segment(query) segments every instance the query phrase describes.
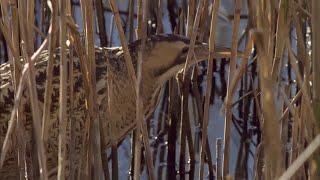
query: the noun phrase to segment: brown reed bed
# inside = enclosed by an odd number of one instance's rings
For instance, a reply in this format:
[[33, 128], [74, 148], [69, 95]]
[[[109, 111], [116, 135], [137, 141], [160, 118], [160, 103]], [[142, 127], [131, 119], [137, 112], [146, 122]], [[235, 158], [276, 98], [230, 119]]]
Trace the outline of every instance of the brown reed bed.
[[[108, 0], [80, 1], [1, 0], [0, 5], [1, 10], [0, 33], [0, 63], [10, 63], [11, 80], [14, 88], [14, 104], [11, 114], [11, 118], [4, 128], [6, 136], [1, 138], [1, 166], [5, 163], [7, 154], [14, 149], [20, 179], [49, 179], [52, 171], [57, 171], [57, 179], [120, 179], [119, 174], [124, 169], [119, 169], [119, 164], [124, 157], [118, 157], [120, 143], [113, 142], [110, 155], [107, 151], [101, 124], [104, 119], [98, 116], [96, 81], [95, 46], [112, 46], [113, 39], [118, 39], [123, 49], [127, 69], [136, 89], [136, 121], [137, 127], [131, 134], [131, 157], [126, 160], [130, 165], [131, 179], [141, 179], [143, 168], [147, 169], [148, 179], [276, 179], [317, 179], [320, 175], [319, 137], [320, 119], [320, 31], [320, 2], [316, 0], [288, 0], [232, 1], [233, 14], [224, 14], [221, 7], [224, 2], [219, 0], [180, 1], [172, 0], [162, 1], [132, 0], [122, 1]], [[157, 112], [152, 121], [146, 120], [144, 114], [142, 85], [146, 41], [149, 36], [169, 31], [190, 38], [190, 46], [183, 71], [166, 83]], [[73, 110], [73, 63], [66, 62], [66, 56], [74, 56], [69, 52], [74, 51], [80, 59], [88, 116], [84, 126], [85, 134], [81, 151], [81, 165], [79, 169], [73, 166], [75, 146], [75, 129], [68, 106]], [[53, 66], [55, 50], [60, 47], [59, 128], [59, 142], [58, 167], [54, 170], [47, 169], [47, 161], [45, 145], [48, 141], [48, 133], [50, 126]], [[231, 25], [230, 44], [231, 53], [228, 59], [214, 59], [220, 17]], [[40, 104], [38, 100], [34, 63], [43, 49], [48, 49], [44, 103]], [[224, 123], [223, 135], [215, 140], [210, 133], [215, 129], [208, 125], [220, 120], [209, 112], [214, 106], [218, 106], [217, 101], [223, 102], [221, 106]], [[209, 43], [208, 61], [190, 67], [190, 63], [194, 61], [193, 48], [197, 41]], [[32, 129], [33, 139], [26, 140], [26, 117], [23, 111], [23, 93], [27, 94], [32, 110]], [[138, 53], [138, 70], [135, 72], [128, 46], [135, 39], [141, 39], [142, 47]], [[237, 154], [232, 154], [231, 136], [237, 136], [239, 143]], [[65, 177], [67, 164], [70, 165], [70, 177]], [[112, 31], [108, 32], [107, 26], [116, 28], [116, 33]], [[128, 5], [124, 10], [118, 8], [124, 4]], [[157, 127], [151, 124], [157, 119]], [[80, 13], [76, 13], [76, 8], [80, 8]], [[232, 156], [237, 158], [231, 163]], [[82, 24], [75, 24], [80, 19]], [[241, 24], [246, 25], [241, 30]]]

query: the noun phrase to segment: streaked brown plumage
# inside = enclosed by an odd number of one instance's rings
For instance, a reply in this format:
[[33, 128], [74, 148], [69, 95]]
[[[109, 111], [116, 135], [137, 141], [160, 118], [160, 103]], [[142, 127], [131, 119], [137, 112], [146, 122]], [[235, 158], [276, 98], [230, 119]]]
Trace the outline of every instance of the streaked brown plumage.
[[[121, 140], [127, 133], [135, 127], [135, 102], [136, 96], [133, 82], [128, 76], [123, 53], [122, 48], [96, 48], [96, 61], [97, 103], [105, 141], [109, 146], [112, 141], [117, 142]], [[171, 35], [157, 35], [150, 38], [146, 44], [143, 73], [143, 100], [146, 116], [150, 115], [153, 111], [158, 101], [158, 95], [164, 83], [170, 78], [183, 68], [189, 46], [189, 41], [183, 37]], [[75, 148], [73, 152], [75, 158], [73, 163], [78, 170], [80, 170], [81, 150], [83, 146], [84, 132], [84, 126], [88, 116], [88, 112], [85, 105], [85, 97], [84, 88], [80, 71], [80, 66], [79, 59], [75, 57], [72, 60], [74, 65], [73, 76], [74, 82], [73, 86], [74, 90], [74, 99], [69, 99], [68, 103], [72, 102], [74, 108], [69, 110], [69, 119], [72, 123], [72, 127], [75, 128]], [[59, 80], [59, 51], [57, 51], [55, 61], [53, 81], [53, 88], [51, 112], [51, 118], [48, 141], [46, 145], [48, 172], [53, 171], [57, 167], [58, 141]], [[9, 64], [1, 64], [0, 69], [0, 145], [2, 147], [13, 105], [13, 99], [14, 95], [13, 91], [12, 78]], [[36, 79], [39, 103], [39, 107], [42, 111], [48, 54], [47, 51], [43, 51], [36, 63]], [[20, 174], [16, 165], [17, 160], [15, 151], [11, 150], [7, 157], [4, 166], [0, 171], [0, 177], [16, 179]], [[32, 133], [32, 122], [29, 104], [25, 94], [21, 111], [25, 113], [26, 117], [25, 127], [26, 131], [25, 139], [27, 144], [31, 145]], [[206, 59], [208, 55], [208, 48], [206, 44], [197, 43], [195, 47], [195, 54], [198, 61]], [[130, 53], [132, 57], [134, 67], [136, 70], [137, 58], [137, 54], [140, 48], [140, 40], [129, 45]], [[216, 57], [225, 57], [229, 56], [229, 49], [217, 48], [216, 53]], [[15, 145], [13, 144], [11, 149], [14, 149]]]

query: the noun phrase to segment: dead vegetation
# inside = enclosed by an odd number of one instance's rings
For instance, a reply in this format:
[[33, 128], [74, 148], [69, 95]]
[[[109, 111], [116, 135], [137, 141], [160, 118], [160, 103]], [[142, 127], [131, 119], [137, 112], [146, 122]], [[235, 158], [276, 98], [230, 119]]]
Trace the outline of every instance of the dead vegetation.
[[[110, 0], [78, 1], [2, 0], [0, 4], [1, 10], [0, 34], [1, 62], [8, 61], [11, 65], [12, 80], [15, 90], [15, 103], [6, 132], [6, 137], [1, 137], [1, 166], [5, 160], [7, 151], [14, 146], [20, 169], [20, 179], [49, 178], [50, 173], [46, 166], [45, 146], [49, 125], [52, 85], [52, 74], [54, 50], [59, 46], [61, 50], [60, 60], [59, 121], [59, 150], [58, 179], [65, 179], [65, 165], [70, 164], [70, 172], [75, 171], [72, 166], [72, 156], [66, 156], [66, 143], [71, 143], [74, 139], [67, 141], [67, 134], [72, 133], [67, 131], [68, 118], [67, 103], [68, 98], [73, 99], [73, 89], [67, 85], [74, 82], [70, 75], [72, 68], [65, 61], [67, 48], [73, 48], [80, 57], [89, 118], [85, 125], [86, 138], [82, 141], [87, 145], [82, 149], [81, 179], [119, 179], [118, 158], [118, 144], [112, 144], [110, 159], [107, 155], [101, 135], [101, 120], [97, 115], [96, 71], [94, 46], [110, 46], [117, 33], [124, 51], [127, 69], [136, 87], [137, 100], [136, 105], [137, 129], [132, 133], [131, 160], [132, 179], [139, 179], [145, 162], [149, 179], [199, 178], [236, 179], [318, 179], [320, 172], [320, 159], [318, 147], [320, 146], [320, 52], [320, 1], [316, 0], [237, 0], [231, 1], [234, 9], [233, 14], [226, 15], [219, 13], [222, 1], [194, 0], [182, 0], [180, 4], [174, 0], [161, 1], [135, 0], [120, 1]], [[156, 128], [144, 119], [141, 90], [142, 74], [145, 40], [152, 34], [163, 33], [166, 26], [174, 33], [188, 36], [191, 44], [186, 61], [185, 70], [166, 84], [156, 121]], [[216, 34], [218, 23], [218, 16], [223, 16], [232, 24], [231, 45], [231, 57], [227, 59], [214, 59]], [[40, 112], [34, 74], [34, 62], [43, 49], [49, 49], [44, 104]], [[224, 150], [220, 150], [220, 140], [213, 154], [213, 149], [216, 139], [210, 138], [209, 122], [218, 120], [209, 112], [217, 98], [223, 99], [224, 135]], [[24, 114], [21, 109], [21, 97], [24, 90], [28, 93], [31, 104], [33, 123], [33, 144], [25, 144], [30, 141], [24, 139]], [[210, 54], [207, 61], [188, 69], [190, 62], [194, 60], [192, 48], [196, 41], [208, 42]], [[142, 39], [142, 48], [139, 53], [138, 72], [135, 74], [127, 44], [135, 39]], [[240, 139], [236, 161], [231, 163], [231, 142], [232, 130], [237, 130], [236, 134]], [[127, 11], [118, 11], [118, 5], [127, 2]], [[115, 28], [107, 32], [106, 24], [114, 24]], [[110, 22], [106, 18], [106, 14], [114, 14]], [[81, 24], [76, 24], [74, 19], [81, 19]], [[31, 160], [27, 155], [31, 153], [35, 155]], [[240, 27], [241, 22], [245, 24], [244, 31]], [[26, 60], [23, 65], [20, 61], [20, 57]], [[80, 13], [76, 13], [76, 8], [80, 8]], [[193, 127], [199, 127], [199, 131], [195, 131]], [[221, 82], [217, 82], [218, 73]], [[190, 116], [191, 108], [194, 115]]]

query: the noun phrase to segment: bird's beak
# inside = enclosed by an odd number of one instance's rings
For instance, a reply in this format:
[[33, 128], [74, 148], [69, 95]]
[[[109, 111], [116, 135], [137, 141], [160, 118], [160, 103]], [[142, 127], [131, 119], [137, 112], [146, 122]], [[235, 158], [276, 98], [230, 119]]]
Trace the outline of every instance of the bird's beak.
[[[209, 54], [211, 53], [211, 58], [215, 59], [220, 58], [230, 58], [231, 56], [231, 49], [227, 47], [216, 46], [212, 51], [212, 52], [210, 52], [209, 47], [209, 45], [205, 43], [199, 43], [197, 42], [194, 46], [193, 52], [191, 52], [191, 54], [193, 57], [189, 63], [188, 68], [193, 65], [202, 61], [210, 59], [209, 58]], [[178, 64], [180, 68], [184, 67], [184, 66], [186, 62], [188, 51], [189, 50], [190, 50], [190, 46], [189, 49], [186, 49], [175, 61], [177, 61], [175, 63], [177, 66]], [[242, 57], [242, 52], [240, 52], [238, 51], [237, 55], [238, 57]]]
[[[193, 62], [197, 63], [208, 59], [209, 58], [209, 54], [211, 53], [211, 54], [214, 59], [221, 58], [230, 58], [231, 56], [231, 49], [227, 47], [215, 46], [216, 47], [210, 53], [209, 47], [209, 45], [205, 43], [198, 43], [200, 44], [196, 44], [194, 48], [194, 55], [195, 61]], [[239, 52], [238, 50], [237, 55], [238, 57], [242, 57], [242, 52]]]
[[[188, 53], [190, 49], [190, 47], [185, 47], [175, 60], [171, 63], [167, 63], [167, 66], [163, 66], [160, 71], [158, 67], [156, 75], [158, 78], [159, 82], [163, 83], [179, 71], [183, 69], [185, 66], [186, 61]], [[210, 53], [208, 44], [196, 42], [194, 46], [193, 52], [191, 52], [192, 58], [190, 62], [188, 62], [188, 64], [187, 68], [189, 68], [199, 62], [209, 59], [209, 55]], [[222, 47], [216, 46], [211, 54], [211, 57], [215, 59], [220, 58], [230, 58], [231, 56], [231, 49], [226, 47]], [[238, 52], [237, 56], [241, 57], [243, 53], [239, 52]], [[171, 49], [169, 50], [173, 50], [175, 49]]]

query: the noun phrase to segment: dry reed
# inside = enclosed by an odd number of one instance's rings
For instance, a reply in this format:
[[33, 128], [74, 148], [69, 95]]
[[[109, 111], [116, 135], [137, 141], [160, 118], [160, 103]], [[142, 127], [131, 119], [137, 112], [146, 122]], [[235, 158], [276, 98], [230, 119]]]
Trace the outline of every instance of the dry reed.
[[[1, 142], [0, 168], [4, 165], [11, 151], [17, 158], [19, 179], [47, 179], [57, 171], [58, 179], [66, 179], [66, 166], [70, 166], [70, 178], [75, 179], [120, 179], [119, 161], [123, 159], [118, 157], [118, 142], [112, 142], [112, 177], [110, 177], [102, 125], [103, 118], [98, 118], [95, 53], [95, 39], [99, 38], [100, 46], [112, 45], [114, 21], [124, 53], [126, 67], [136, 89], [136, 123], [138, 128], [133, 134], [131, 169], [134, 179], [140, 179], [144, 165], [140, 159], [145, 159], [149, 179], [156, 179], [156, 174], [160, 172], [159, 178], [174, 178], [205, 179], [208, 172], [208, 179], [250, 178], [281, 179], [317, 179], [320, 167], [319, 159], [320, 103], [319, 59], [320, 45], [319, 33], [320, 4], [318, 0], [243, 1], [235, 0], [233, 13], [223, 16], [218, 0], [184, 1], [179, 4], [174, 0], [168, 0], [166, 8], [162, 0], [155, 1], [155, 6], [148, 1], [138, 1], [128, 0], [128, 12], [118, 9], [119, 1], [109, 0], [109, 8], [104, 0], [84, 1], [40, 1], [4, 0], [0, 2], [1, 12], [0, 20], [1, 42], [6, 48], [0, 49], [11, 65], [12, 83], [14, 90], [14, 102], [9, 122], [6, 123], [5, 136]], [[172, 32], [186, 36], [191, 40], [183, 74], [170, 80], [163, 98], [157, 132], [162, 135], [164, 147], [159, 151], [159, 143], [150, 147], [148, 132], [150, 128], [145, 121], [142, 93], [143, 74], [146, 40], [150, 34], [159, 34], [167, 31], [167, 24], [171, 24]], [[58, 45], [60, 49], [59, 120], [59, 140], [58, 169], [47, 169], [47, 156], [46, 151], [50, 129], [52, 128], [51, 115], [54, 56]], [[73, 52], [79, 59], [88, 113], [88, 117], [84, 123], [85, 132], [82, 140], [81, 157], [74, 156], [75, 138], [73, 92]], [[231, 53], [226, 60], [215, 59], [215, 34], [220, 21], [218, 17], [223, 18], [232, 26], [231, 43]], [[209, 118], [210, 107], [218, 105], [212, 102], [219, 101], [219, 95], [225, 103], [224, 153], [221, 152], [221, 139], [217, 139], [217, 147], [212, 146], [213, 142], [210, 123], [218, 121], [216, 117]], [[43, 49], [48, 49], [44, 103], [39, 103], [34, 64]], [[190, 67], [193, 58], [193, 49], [196, 41], [208, 42], [210, 54], [207, 63], [199, 63], [194, 67]], [[135, 72], [128, 46], [134, 39], [141, 39], [142, 45], [138, 52], [139, 56], [137, 72]], [[231, 169], [231, 138], [236, 134], [241, 141], [235, 169]], [[32, 122], [32, 132], [27, 131], [23, 107], [30, 99]], [[74, 20], [74, 9], [77, 5], [81, 8], [80, 15], [82, 20], [83, 36]], [[115, 15], [110, 27], [111, 33], [107, 32], [106, 13]], [[77, 170], [72, 162], [76, 158], [81, 158], [81, 164]], [[205, 77], [207, 86], [204, 95], [201, 85]], [[167, 169], [154, 162], [165, 160]], [[213, 147], [217, 153], [216, 166], [213, 159]], [[254, 167], [248, 165], [250, 155], [253, 159]], [[240, 33], [242, 21], [247, 25]], [[34, 134], [32, 139], [23, 139], [30, 134]], [[188, 116], [191, 108], [195, 116]], [[229, 67], [226, 75], [223, 67]], [[221, 83], [215, 82], [218, 75]], [[248, 172], [250, 168], [253, 172], [251, 177]], [[67, 53], [71, 58], [67, 63]], [[208, 171], [203, 167], [208, 163]], [[231, 131], [233, 125], [237, 132]], [[199, 133], [195, 130], [200, 125]], [[136, 38], [133, 35], [136, 27]], [[71, 43], [67, 48], [66, 41]], [[242, 7], [248, 7], [246, 12]], [[67, 145], [70, 149], [67, 155]], [[225, 74], [228, 79], [225, 83]]]

